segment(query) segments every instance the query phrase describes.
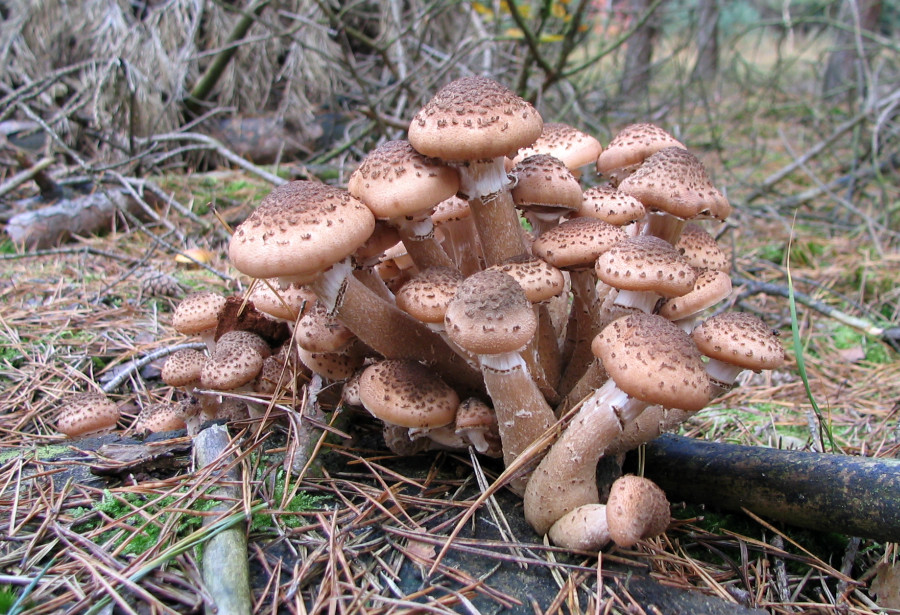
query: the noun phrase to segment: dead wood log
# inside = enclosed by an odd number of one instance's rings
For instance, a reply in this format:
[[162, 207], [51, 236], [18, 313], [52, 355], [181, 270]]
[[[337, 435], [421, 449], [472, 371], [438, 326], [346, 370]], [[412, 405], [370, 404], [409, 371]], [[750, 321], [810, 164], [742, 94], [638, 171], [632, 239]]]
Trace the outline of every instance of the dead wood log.
[[119, 189], [110, 188], [93, 193], [61, 199], [52, 205], [14, 215], [7, 222], [6, 233], [16, 245], [23, 246], [27, 249], [41, 249], [58, 245], [75, 236], [89, 235], [104, 230], [109, 230], [118, 212], [126, 211], [140, 217], [146, 217], [145, 209], [136, 199]]
[[717, 508], [738, 511], [746, 509], [762, 517], [809, 529], [892, 542], [900, 541], [900, 460], [786, 450], [712, 442], [665, 434], [646, 446], [645, 476], [657, 482], [671, 500], [704, 503]]

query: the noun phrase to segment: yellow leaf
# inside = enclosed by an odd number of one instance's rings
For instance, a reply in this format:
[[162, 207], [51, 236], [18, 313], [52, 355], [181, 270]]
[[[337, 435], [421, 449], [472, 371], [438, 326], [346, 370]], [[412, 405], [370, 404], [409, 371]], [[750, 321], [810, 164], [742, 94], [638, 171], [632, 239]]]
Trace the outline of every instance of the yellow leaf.
[[540, 42], [545, 43], [558, 42], [563, 40], [564, 36], [560, 34], [545, 34], [540, 37]]
[[505, 36], [509, 38], [520, 39], [524, 38], [524, 35], [521, 29], [517, 28], [508, 28], [504, 33]]
[[493, 16], [493, 11], [482, 3], [480, 2], [472, 2], [471, 5], [474, 11], [479, 14], [485, 16]]
[[216, 255], [210, 251], [200, 248], [193, 248], [182, 251], [184, 252], [175, 256], [175, 262], [182, 264], [195, 264], [198, 262], [205, 264], [209, 264]]

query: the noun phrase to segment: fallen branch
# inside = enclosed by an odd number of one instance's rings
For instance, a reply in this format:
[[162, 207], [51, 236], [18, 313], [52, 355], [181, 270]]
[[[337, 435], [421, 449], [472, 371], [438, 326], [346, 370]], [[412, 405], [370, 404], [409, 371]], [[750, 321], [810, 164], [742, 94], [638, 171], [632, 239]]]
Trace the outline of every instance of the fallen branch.
[[[896, 351], [900, 352], [900, 327], [881, 327], [866, 319], [848, 314], [795, 289], [793, 293], [795, 301], [866, 334], [880, 339], [889, 345]], [[764, 293], [788, 298], [790, 294], [789, 288], [785, 285], [753, 280], [737, 276], [732, 276], [732, 281], [735, 287], [742, 287], [736, 301], [753, 294]]]
[[[249, 561], [245, 523], [240, 523], [211, 537], [204, 546], [201, 568], [204, 582], [213, 601], [213, 605], [207, 605], [206, 612], [221, 615], [250, 615], [252, 607], [249, 577]], [[231, 455], [224, 456], [231, 443], [227, 428], [223, 425], [211, 425], [194, 436], [194, 453], [197, 469], [204, 468], [213, 464], [226, 467]], [[216, 497], [240, 503], [243, 499], [240, 487], [242, 483], [237, 464], [217, 479]], [[233, 507], [223, 503], [212, 510], [227, 511]], [[216, 517], [204, 517], [204, 527], [217, 521]]]
[[900, 460], [872, 458], [719, 443], [666, 434], [646, 445], [644, 473], [666, 492], [670, 500], [698, 502], [726, 510], [738, 511], [745, 509], [766, 518], [809, 529], [892, 542], [900, 541]]
[[19, 186], [38, 177], [46, 169], [53, 165], [54, 159], [50, 157], [46, 157], [39, 160], [29, 167], [15, 174], [0, 185], [0, 198], [11, 192]]
[[137, 216], [144, 212], [142, 204], [122, 190], [107, 189], [89, 194], [60, 200], [56, 204], [32, 211], [25, 212], [12, 216], [6, 226], [6, 232], [15, 244], [31, 249], [40, 249], [60, 244], [71, 237], [89, 235], [101, 230], [110, 228], [114, 219], [118, 212], [130, 212]]

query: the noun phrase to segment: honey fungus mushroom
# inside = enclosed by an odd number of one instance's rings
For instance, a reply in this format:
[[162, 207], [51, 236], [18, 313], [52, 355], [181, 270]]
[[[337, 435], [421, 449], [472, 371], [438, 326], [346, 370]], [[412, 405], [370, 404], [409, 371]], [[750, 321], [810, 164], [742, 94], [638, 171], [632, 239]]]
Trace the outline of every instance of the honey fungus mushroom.
[[598, 461], [627, 424], [636, 419], [647, 406], [656, 404], [668, 408], [701, 409], [708, 403], [710, 395], [709, 381], [699, 352], [685, 332], [663, 317], [636, 312], [613, 320], [594, 340], [594, 350], [609, 375], [609, 380], [582, 403], [580, 410], [537, 467], [527, 485], [524, 503], [525, 518], [539, 534], [545, 534], [556, 521], [579, 506], [600, 503], [595, 474]]
[[458, 167], [461, 193], [467, 195], [487, 264], [491, 265], [525, 253], [523, 234], [511, 196], [504, 157], [514, 157], [519, 149], [535, 142], [542, 132], [543, 120], [533, 106], [494, 80], [479, 76], [459, 78], [442, 87], [416, 114], [409, 126], [408, 139], [415, 149], [426, 156], [437, 158]]
[[120, 415], [118, 405], [102, 393], [82, 393], [69, 396], [62, 403], [62, 407], [56, 420], [56, 430], [70, 438], [76, 438], [98, 433], [109, 431], [115, 428]]
[[358, 394], [363, 407], [387, 425], [400, 427], [427, 435], [428, 431], [439, 429], [453, 424], [460, 402], [458, 394], [431, 370], [417, 362], [405, 360], [383, 360], [366, 367], [359, 377]]

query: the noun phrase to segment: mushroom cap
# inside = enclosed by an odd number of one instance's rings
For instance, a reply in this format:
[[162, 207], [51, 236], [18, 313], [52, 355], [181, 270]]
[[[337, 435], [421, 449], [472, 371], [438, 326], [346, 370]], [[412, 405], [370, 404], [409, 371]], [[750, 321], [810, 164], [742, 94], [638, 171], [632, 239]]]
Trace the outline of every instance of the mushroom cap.
[[301, 362], [314, 373], [329, 381], [339, 381], [349, 379], [362, 364], [364, 360], [362, 353], [356, 351], [355, 345], [351, 345], [348, 349], [342, 352], [311, 352], [301, 347], [297, 347], [298, 356]]
[[720, 248], [714, 237], [700, 226], [694, 223], [688, 223], [684, 227], [674, 246], [684, 257], [687, 262], [697, 269], [711, 269], [726, 272], [730, 272], [731, 264], [728, 254]]
[[264, 358], [250, 345], [239, 343], [228, 344], [225, 348], [218, 347], [215, 356], [204, 365], [201, 375], [201, 387], [221, 391], [226, 391], [236, 389], [253, 381], [262, 369]]
[[180, 333], [187, 335], [194, 335], [215, 328], [218, 323], [218, 319], [226, 303], [226, 297], [210, 291], [204, 291], [191, 294], [184, 298], [175, 308], [172, 319], [172, 326]]
[[311, 352], [336, 352], [346, 347], [356, 336], [339, 318], [329, 313], [326, 305], [317, 299], [309, 311], [301, 318], [296, 323], [294, 335], [297, 345]]
[[646, 209], [640, 201], [632, 196], [624, 193], [609, 185], [598, 185], [584, 191], [581, 205], [577, 215], [600, 219], [616, 226], [622, 226], [641, 219], [646, 215]]
[[608, 527], [606, 505], [595, 503], [581, 505], [567, 513], [553, 524], [548, 531], [548, 536], [553, 544], [568, 549], [583, 551], [600, 551], [611, 539]]
[[629, 125], [620, 130], [598, 157], [596, 165], [598, 174], [608, 175], [617, 170], [641, 164], [644, 160], [661, 149], [668, 147], [680, 147], [684, 149], [684, 145], [663, 129], [655, 125], [647, 123], [638, 123]]
[[437, 428], [453, 423], [460, 401], [457, 393], [432, 370], [417, 362], [406, 360], [384, 360], [371, 365], [362, 372], [359, 382], [359, 396], [365, 408], [376, 417], [386, 423], [411, 428]]
[[541, 233], [532, 244], [532, 253], [560, 269], [580, 269], [592, 267], [599, 256], [627, 238], [625, 231], [618, 227], [598, 219], [585, 217], [567, 220], [555, 227]]
[[431, 215], [432, 220], [436, 227], [445, 223], [464, 219], [471, 217], [471, 212], [468, 201], [456, 195], [454, 195], [442, 201], [436, 205]]
[[601, 281], [621, 290], [644, 291], [653, 291], [664, 297], [683, 296], [692, 290], [698, 274], [685, 260], [671, 244], [655, 236], [646, 235], [625, 238], [598, 257], [595, 266], [596, 274]]
[[353, 253], [373, 232], [375, 223], [374, 216], [368, 208], [345, 190], [312, 181], [294, 181], [278, 187], [268, 194], [250, 216], [236, 228], [229, 245], [229, 257], [233, 265], [244, 274], [257, 278], [289, 278], [293, 281], [302, 283], [313, 280], [320, 272]]
[[462, 348], [477, 354], [501, 354], [519, 350], [531, 339], [537, 329], [537, 319], [531, 304], [521, 286], [509, 274], [496, 270], [484, 270], [468, 277], [460, 285], [454, 298], [449, 305], [444, 319], [445, 329], [451, 340]]
[[606, 326], [592, 341], [592, 351], [619, 388], [630, 396], [650, 404], [693, 411], [701, 410], [709, 401], [711, 393], [710, 383], [700, 353], [688, 334], [671, 322], [661, 316], [635, 312], [616, 319]]
[[648, 157], [637, 170], [619, 183], [618, 187], [620, 191], [635, 197], [650, 211], [658, 210], [682, 219], [689, 219], [701, 216], [710, 216], [722, 220], [730, 214], [731, 207], [724, 195], [714, 186], [704, 166], [696, 156], [681, 147], [666, 147]]
[[461, 402], [457, 411], [454, 425], [456, 434], [472, 444], [479, 453], [493, 457], [502, 457], [502, 445], [499, 432], [499, 426], [496, 414], [490, 406], [480, 399], [473, 397], [469, 397]]
[[408, 132], [408, 138], [413, 147], [424, 155], [455, 162], [489, 159], [505, 156], [514, 157], [518, 149], [533, 144], [541, 134], [544, 121], [533, 106], [502, 85], [491, 79], [479, 76], [459, 78], [442, 87], [426, 105], [412, 119]]
[[178, 430], [186, 427], [184, 408], [181, 404], [165, 403], [155, 403], [144, 407], [138, 415], [134, 423], [134, 430], [138, 432], [149, 432], [154, 433]]
[[657, 536], [665, 532], [671, 520], [669, 503], [664, 492], [654, 483], [648, 479], [632, 475], [626, 475], [617, 479], [612, 484], [606, 506], [607, 523], [610, 536], [617, 546], [628, 548], [641, 540]]
[[523, 255], [489, 267], [488, 270], [499, 270], [513, 277], [523, 289], [528, 300], [533, 303], [544, 301], [560, 294], [565, 289], [565, 278], [561, 270], [542, 259], [535, 256]]
[[440, 202], [456, 194], [459, 189], [458, 171], [435, 158], [425, 156], [417, 151], [405, 140], [387, 141], [370, 152], [349, 178], [347, 191], [369, 207], [377, 219], [391, 219], [429, 211]]
[[776, 334], [758, 317], [752, 314], [743, 312], [726, 312], [712, 317], [704, 321], [693, 330], [692, 337], [700, 352], [708, 357], [746, 369], [757, 371], [764, 369], [776, 369], [784, 363], [784, 348]]
[[537, 140], [531, 145], [522, 149], [512, 161], [513, 165], [534, 154], [548, 154], [560, 160], [568, 169], [573, 171], [589, 163], [595, 162], [603, 149], [601, 143], [594, 137], [565, 123], [549, 122], [543, 124], [542, 132]]
[[293, 322], [303, 313], [310, 308], [317, 297], [308, 287], [291, 285], [285, 288], [280, 287], [275, 279], [265, 283], [261, 281], [254, 286], [248, 298], [253, 303], [257, 310], [275, 318], [286, 320]]
[[732, 283], [729, 275], [721, 271], [713, 270], [706, 270], [699, 273], [691, 291], [682, 296], [666, 299], [659, 308], [658, 314], [670, 320], [677, 320], [695, 314], [712, 306], [728, 297], [732, 290]]
[[397, 306], [421, 322], [436, 324], [443, 324], [445, 313], [448, 305], [455, 295], [459, 285], [465, 277], [456, 270], [446, 267], [430, 267], [418, 273], [402, 285], [400, 289], [395, 293]]
[[264, 359], [272, 354], [272, 349], [264, 339], [259, 335], [251, 331], [241, 330], [232, 330], [226, 332], [219, 337], [215, 353], [213, 355], [214, 360], [223, 355], [229, 351], [231, 347], [238, 346], [245, 346], [256, 352]]
[[167, 385], [177, 387], [195, 386], [199, 384], [202, 369], [208, 358], [203, 352], [193, 349], [181, 349], [168, 356], [161, 370], [160, 377]]
[[56, 421], [56, 427], [58, 431], [71, 438], [78, 437], [109, 430], [115, 427], [119, 416], [119, 409], [117, 404], [101, 393], [83, 393], [69, 396], [63, 401], [61, 409]]
[[582, 190], [578, 181], [560, 160], [548, 154], [535, 154], [523, 159], [514, 166], [511, 173], [517, 180], [511, 191], [514, 203], [518, 208], [532, 211], [562, 214], [578, 210], [582, 201]]

